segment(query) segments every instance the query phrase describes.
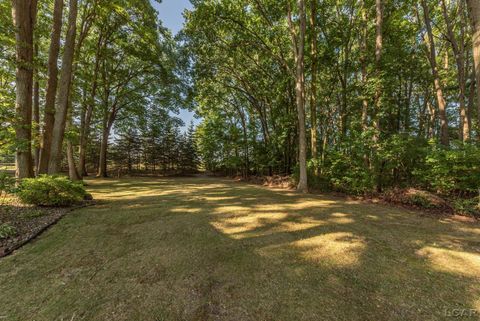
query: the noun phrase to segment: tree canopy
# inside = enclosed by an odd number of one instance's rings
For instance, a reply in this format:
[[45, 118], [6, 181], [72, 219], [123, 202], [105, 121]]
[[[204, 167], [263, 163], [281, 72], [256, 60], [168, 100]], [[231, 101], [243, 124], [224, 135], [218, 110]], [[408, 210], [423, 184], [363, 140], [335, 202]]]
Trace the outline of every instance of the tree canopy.
[[[67, 169], [72, 180], [92, 173], [107, 177], [109, 169], [121, 168], [158, 171], [203, 169], [229, 175], [293, 175], [298, 180], [298, 189], [321, 188], [363, 193], [395, 186], [420, 186], [449, 193], [474, 193], [477, 189], [480, 169], [475, 159], [479, 155], [480, 127], [479, 7], [474, 0], [431, 1], [427, 0], [326, 0], [191, 0], [193, 8], [184, 12], [184, 29], [175, 37], [164, 27], [149, 0], [27, 0], [0, 3], [0, 123], [0, 151], [3, 161], [10, 161], [15, 153], [19, 178], [45, 173], [55, 174]], [[183, 108], [193, 109], [201, 120], [197, 128], [191, 127], [184, 133], [183, 121], [175, 115]]]

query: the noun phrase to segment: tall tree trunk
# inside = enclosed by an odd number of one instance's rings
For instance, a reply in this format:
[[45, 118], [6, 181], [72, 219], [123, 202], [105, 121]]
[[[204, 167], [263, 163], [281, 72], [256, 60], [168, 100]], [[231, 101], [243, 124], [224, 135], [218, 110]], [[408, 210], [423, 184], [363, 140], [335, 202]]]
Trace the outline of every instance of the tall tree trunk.
[[[99, 161], [99, 166], [98, 170], [97, 177], [108, 177], [107, 161], [108, 143], [110, 132], [112, 127], [115, 120], [116, 106], [113, 106], [111, 111], [106, 110], [103, 122], [102, 131], [102, 138], [100, 150]], [[108, 105], [108, 99], [107, 102]]]
[[[384, 13], [383, 0], [376, 0], [376, 21], [375, 25], [376, 29], [375, 56], [375, 65], [377, 81], [374, 100], [375, 106], [375, 115], [373, 118], [373, 124], [375, 129], [375, 133], [373, 138], [375, 143], [378, 143], [380, 139], [381, 127], [382, 97], [383, 93], [382, 74], [383, 39], [383, 33]], [[376, 181], [376, 186], [377, 192], [381, 192], [383, 187], [383, 169], [384, 161], [377, 158], [375, 163]]]
[[63, 0], [55, 0], [54, 6], [52, 31], [51, 35], [48, 62], [48, 78], [46, 92], [44, 114], [44, 124], [42, 134], [42, 138], [40, 155], [40, 159], [38, 167], [38, 172], [41, 174], [46, 174], [48, 170], [54, 121], [55, 113], [55, 103], [57, 91], [58, 77], [58, 59], [60, 47], [60, 43], [62, 24], [62, 19], [64, 3]]
[[305, 98], [304, 65], [305, 38], [306, 28], [306, 23], [305, 4], [304, 0], [297, 0], [297, 5], [299, 12], [299, 29], [297, 34], [291, 16], [291, 12], [289, 9], [289, 17], [288, 17], [291, 34], [296, 66], [295, 74], [296, 86], [295, 90], [296, 94], [296, 100], [298, 120], [299, 142], [299, 159], [298, 159], [300, 175], [297, 190], [303, 193], [308, 192], [307, 170], [306, 157], [306, 137], [305, 114]]
[[[40, 150], [38, 143], [38, 140], [40, 136], [39, 128], [40, 120], [40, 107], [39, 109], [40, 99], [39, 76], [37, 67], [34, 70], [34, 77], [35, 77], [33, 89], [33, 114], [34, 130], [33, 132], [35, 144], [34, 149], [34, 172], [38, 175], [38, 169]], [[35, 48], [35, 56], [38, 56], [38, 46], [36, 43]]]
[[33, 39], [33, 35], [37, 11], [37, 0], [12, 0], [12, 16], [15, 28], [16, 44], [16, 100], [15, 107], [16, 119], [15, 130], [17, 147], [16, 152], [16, 178], [21, 179], [34, 176], [33, 169], [31, 149], [32, 129], [32, 109], [33, 87], [33, 58], [34, 54]]
[[81, 127], [80, 132], [80, 137], [79, 160], [79, 169], [81, 172], [82, 176], [87, 176], [88, 174], [86, 167], [86, 151], [87, 145], [90, 129], [91, 120], [93, 113], [93, 109], [95, 104], [95, 100], [98, 86], [98, 75], [100, 64], [100, 40], [99, 40], [97, 49], [97, 53], [95, 59], [95, 66], [94, 71], [92, 88], [90, 94], [87, 104], [87, 108], [84, 114], [84, 120]]
[[56, 108], [54, 125], [52, 137], [52, 142], [48, 170], [49, 174], [54, 174], [59, 172], [60, 170], [62, 155], [62, 145], [65, 131], [69, 98], [74, 54], [76, 31], [77, 9], [77, 0], [70, 0], [69, 7], [68, 29], [66, 38], [62, 63], [62, 68], [60, 76], [60, 85], [58, 89], [58, 94]]
[[317, 62], [318, 56], [317, 51], [317, 35], [316, 31], [317, 19], [317, 6], [316, 4], [317, 0], [311, 0], [311, 13], [310, 18], [311, 40], [311, 59], [312, 63], [311, 70], [311, 83], [310, 102], [311, 124], [311, 151], [312, 157], [315, 161], [315, 174], [319, 175], [318, 174], [318, 169], [317, 160], [318, 156], [317, 139]]
[[[464, 58], [465, 50], [464, 23], [460, 24], [459, 39], [457, 40], [448, 10], [445, 0], [441, 0], [441, 5], [444, 18], [446, 23], [448, 39], [452, 47], [457, 67], [457, 77], [459, 88], [459, 134], [460, 140], [464, 142], [468, 140], [470, 132], [468, 116], [466, 110], [466, 74]], [[461, 15], [463, 15], [464, 9], [463, 1], [460, 1], [458, 10]]]
[[429, 9], [428, 5], [425, 0], [421, 1], [424, 16], [425, 24], [427, 31], [428, 42], [429, 48], [429, 59], [431, 67], [434, 80], [434, 87], [435, 89], [438, 107], [438, 114], [440, 121], [440, 141], [442, 145], [447, 146], [449, 145], [449, 141], [448, 122], [446, 112], [446, 102], [443, 94], [443, 90], [438, 70], [436, 59], [436, 54], [435, 41], [433, 35], [431, 24]]
[[360, 56], [361, 68], [362, 92], [362, 129], [365, 132], [368, 128], [368, 110], [367, 87], [368, 78], [367, 69], [367, 57], [368, 53], [367, 50], [368, 28], [367, 15], [367, 11], [365, 7], [365, 0], [361, 0], [361, 19], [362, 24], [360, 44], [361, 58]]
[[[73, 145], [70, 139], [67, 139], [67, 160], [68, 164], [69, 176], [70, 180], [75, 181], [83, 180], [79, 173], [76, 167], [74, 154], [74, 150]], [[68, 114], [67, 129], [71, 131], [72, 125], [72, 118], [71, 101], [69, 98], [69, 109]]]
[[383, 0], [376, 0], [376, 21], [375, 25], [376, 29], [375, 56], [375, 64], [377, 79], [377, 84], [375, 92], [375, 109], [374, 126], [376, 130], [375, 136], [375, 140], [378, 142], [381, 128], [380, 119], [382, 104], [383, 87], [381, 79], [382, 69], [383, 41], [383, 29], [384, 15]]
[[478, 111], [477, 118], [478, 125], [477, 126], [477, 137], [480, 141], [480, 2], [477, 0], [467, 0], [467, 3], [472, 23], [473, 35], [472, 39], [473, 47], [473, 53], [475, 73], [476, 77], [477, 91], [477, 107]]
[[108, 145], [109, 131], [108, 127], [107, 122], [104, 122], [102, 133], [102, 138], [100, 150], [99, 161], [99, 165], [98, 170], [97, 177], [106, 177], [108, 176], [107, 169], [107, 153]]

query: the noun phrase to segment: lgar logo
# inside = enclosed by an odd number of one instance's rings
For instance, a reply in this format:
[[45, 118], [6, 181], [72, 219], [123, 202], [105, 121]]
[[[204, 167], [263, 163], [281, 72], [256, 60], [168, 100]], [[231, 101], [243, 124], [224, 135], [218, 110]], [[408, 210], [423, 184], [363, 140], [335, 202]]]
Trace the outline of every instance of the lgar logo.
[[459, 308], [455, 309], [446, 309], [445, 311], [445, 315], [448, 317], [453, 317], [457, 318], [466, 317], [472, 317], [478, 315], [480, 315], [480, 313], [474, 309], [464, 309]]

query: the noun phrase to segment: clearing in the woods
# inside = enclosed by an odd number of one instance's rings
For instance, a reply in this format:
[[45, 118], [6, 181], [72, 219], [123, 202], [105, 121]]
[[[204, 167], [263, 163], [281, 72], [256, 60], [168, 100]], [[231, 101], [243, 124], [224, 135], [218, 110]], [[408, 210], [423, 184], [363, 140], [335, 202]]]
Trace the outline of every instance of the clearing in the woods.
[[98, 201], [98, 205], [73, 212], [36, 240], [0, 262], [0, 318], [11, 321], [46, 320], [129, 320], [200, 320], [276, 320], [446, 320], [461, 313], [465, 319], [478, 320], [480, 311], [480, 224], [421, 216], [417, 213], [379, 205], [370, 205], [329, 196], [305, 195], [213, 178], [146, 179], [88, 180], [89, 189]]

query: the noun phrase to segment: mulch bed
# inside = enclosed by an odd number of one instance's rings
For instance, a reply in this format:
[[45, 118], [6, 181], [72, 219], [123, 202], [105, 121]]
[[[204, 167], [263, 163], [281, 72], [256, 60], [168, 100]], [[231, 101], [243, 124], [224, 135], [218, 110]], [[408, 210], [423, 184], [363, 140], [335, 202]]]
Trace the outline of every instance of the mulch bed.
[[38, 236], [43, 232], [56, 223], [69, 212], [78, 208], [90, 205], [93, 202], [85, 202], [77, 206], [72, 207], [54, 208], [40, 207], [24, 205], [12, 200], [6, 205], [0, 205], [0, 226], [7, 224], [15, 229], [15, 235], [5, 238], [0, 238], [0, 258], [9, 255], [14, 251], [32, 240]]
[[273, 175], [275, 176], [250, 176], [246, 178], [239, 176], [233, 177], [234, 180], [247, 182], [253, 184], [265, 186], [275, 188], [290, 189], [294, 189], [295, 187], [293, 180], [290, 176]]

